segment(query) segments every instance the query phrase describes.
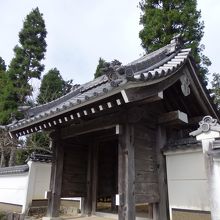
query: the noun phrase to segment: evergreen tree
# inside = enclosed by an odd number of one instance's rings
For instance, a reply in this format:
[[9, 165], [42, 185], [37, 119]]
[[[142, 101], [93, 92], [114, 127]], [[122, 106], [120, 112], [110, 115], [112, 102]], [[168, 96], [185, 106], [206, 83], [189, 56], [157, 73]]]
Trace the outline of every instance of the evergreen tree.
[[71, 90], [72, 84], [72, 80], [68, 81], [64, 81], [59, 71], [55, 68], [50, 70], [49, 70], [47, 74], [44, 75], [41, 84], [40, 89], [40, 93], [38, 97], [37, 98], [37, 103], [40, 104], [44, 104], [51, 101], [56, 99], [66, 94]]
[[12, 116], [12, 114], [19, 116], [17, 109], [18, 105], [23, 105], [26, 101], [26, 97], [32, 93], [32, 88], [29, 82], [31, 78], [40, 78], [41, 73], [45, 66], [41, 64], [41, 60], [44, 59], [44, 55], [46, 50], [46, 43], [45, 39], [47, 34], [43, 18], [38, 8], [32, 10], [30, 14], [26, 18], [24, 22], [22, 30], [19, 33], [19, 45], [15, 46], [14, 50], [15, 56], [12, 60], [7, 71], [5, 70], [6, 68], [4, 61], [0, 58], [0, 68], [4, 71], [1, 71], [0, 80], [0, 84], [2, 85], [0, 89], [0, 124], [7, 124]]
[[[19, 45], [15, 45], [14, 51], [15, 55], [11, 62], [7, 71], [4, 61], [0, 58], [0, 124], [8, 124], [12, 118], [16, 115], [17, 118], [19, 118], [19, 114], [17, 111], [17, 107], [24, 104], [28, 95], [31, 95], [33, 89], [29, 82], [31, 79], [36, 78], [40, 79], [41, 73], [44, 69], [44, 65], [40, 62], [44, 59], [44, 55], [46, 51], [46, 43], [45, 39], [47, 33], [42, 15], [37, 7], [31, 11], [24, 21], [22, 30], [19, 33]], [[11, 145], [10, 149], [10, 156], [8, 165], [14, 165], [15, 161], [15, 154], [16, 148]], [[0, 138], [5, 139], [4, 135], [0, 133]]]
[[14, 89], [13, 82], [9, 79], [7, 73], [5, 72], [1, 72], [0, 70], [0, 125], [8, 124], [9, 123], [9, 119], [11, 119], [14, 114], [14, 116], [16, 115], [18, 116], [17, 110], [16, 93]]
[[9, 77], [13, 82], [16, 91], [17, 101], [19, 105], [25, 103], [27, 96], [32, 94], [32, 88], [29, 83], [30, 79], [36, 78], [40, 79], [41, 74], [44, 69], [44, 65], [40, 62], [44, 59], [45, 54], [47, 45], [45, 40], [47, 33], [45, 26], [45, 23], [41, 14], [38, 8], [31, 11], [27, 16], [23, 24], [23, 28], [19, 33], [19, 43], [21, 44], [15, 46], [14, 50], [15, 56], [10, 63], [8, 71]]
[[103, 71], [104, 65], [106, 61], [102, 58], [100, 56], [98, 63], [94, 76], [94, 78], [96, 78], [103, 75], [105, 73]]
[[214, 98], [214, 103], [217, 104], [218, 109], [220, 109], [220, 74], [218, 73], [214, 73], [213, 76], [212, 83], [211, 81], [212, 86], [211, 90], [213, 94]]
[[0, 58], [0, 73], [2, 71], [6, 71], [6, 67], [5, 62], [2, 58], [1, 56]]
[[201, 11], [196, 9], [197, 5], [197, 0], [143, 0], [139, 3], [142, 14], [139, 22], [143, 25], [143, 29], [140, 31], [139, 35], [142, 41], [142, 45], [146, 52], [151, 52], [168, 44], [175, 35], [180, 34], [183, 36], [183, 40], [186, 47], [192, 48], [192, 53], [199, 67], [200, 71], [202, 77], [205, 78], [205, 75], [208, 71], [207, 66], [211, 65], [210, 59], [201, 53], [204, 49], [204, 46], [199, 44], [203, 36], [204, 25], [203, 21], [200, 21], [201, 15]]
[[6, 71], [6, 67], [5, 62], [0, 56], [0, 125], [8, 124], [7, 123], [13, 112], [16, 112], [17, 106], [15, 95], [15, 93], [12, 81], [10, 80]]
[[[0, 125], [6, 124], [8, 123], [8, 119], [7, 115], [11, 115], [12, 113], [16, 111], [16, 107], [17, 107], [16, 103], [13, 98], [13, 88], [12, 83], [8, 78], [8, 76], [6, 72], [6, 66], [4, 61], [0, 56]], [[0, 167], [10, 166], [14, 165], [14, 158], [16, 147], [17, 142], [13, 139], [11, 139], [8, 133], [8, 132], [1, 128], [0, 129]]]
[[[55, 68], [50, 70], [49, 70], [47, 74], [44, 75], [42, 81], [41, 80], [40, 92], [37, 98], [37, 103], [40, 104], [44, 104], [48, 102], [50, 102], [66, 94], [71, 91], [72, 85], [72, 80], [67, 81], [63, 80], [63, 79], [59, 71]], [[42, 153], [46, 153], [50, 152], [49, 145], [50, 141], [49, 140], [49, 134], [46, 132], [38, 132], [33, 134], [32, 134], [27, 138], [26, 143], [26, 147], [24, 150], [20, 150], [20, 151], [17, 155], [17, 159], [19, 163], [20, 164], [24, 163], [27, 157], [33, 152]]]

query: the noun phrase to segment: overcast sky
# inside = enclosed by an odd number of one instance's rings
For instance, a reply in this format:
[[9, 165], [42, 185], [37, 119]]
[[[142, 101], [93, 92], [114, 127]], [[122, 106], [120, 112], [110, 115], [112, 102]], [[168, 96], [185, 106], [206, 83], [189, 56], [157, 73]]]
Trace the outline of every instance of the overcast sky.
[[[48, 43], [45, 62], [45, 72], [50, 69], [55, 67], [59, 69], [65, 80], [69, 79], [73, 79], [75, 83], [83, 83], [92, 79], [100, 56], [107, 61], [118, 59], [124, 64], [138, 58], [143, 52], [138, 35], [141, 26], [139, 26], [140, 9], [137, 7], [139, 0], [89, 0], [85, 1], [75, 0], [0, 0], [0, 56], [5, 60], [8, 65], [13, 56], [13, 48], [18, 42], [18, 33], [22, 27], [24, 19], [29, 12], [34, 8], [38, 6], [43, 15], [48, 33], [46, 41]], [[220, 0], [198, 0], [198, 8], [202, 10], [202, 18], [205, 23], [205, 34], [202, 42], [206, 47], [205, 53], [211, 60], [213, 64], [209, 71], [214, 72], [220, 72], [220, 56], [219, 58], [220, 45], [219, 41], [220, 37]]]

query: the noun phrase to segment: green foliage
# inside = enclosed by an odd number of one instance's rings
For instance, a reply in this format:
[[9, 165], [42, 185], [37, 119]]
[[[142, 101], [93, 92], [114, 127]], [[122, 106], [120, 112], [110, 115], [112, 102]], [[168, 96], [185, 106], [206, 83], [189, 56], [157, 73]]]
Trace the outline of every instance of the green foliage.
[[31, 11], [27, 16], [23, 24], [23, 28], [19, 33], [19, 45], [16, 45], [14, 49], [15, 55], [10, 64], [8, 70], [6, 70], [6, 66], [4, 60], [0, 57], [0, 124], [8, 124], [10, 119], [13, 117], [19, 117], [17, 110], [18, 105], [23, 105], [27, 101], [26, 98], [27, 96], [32, 94], [32, 87], [29, 82], [33, 78], [40, 78], [42, 72], [45, 66], [41, 64], [41, 60], [43, 60], [47, 45], [45, 40], [47, 32], [46, 31], [44, 21], [41, 13], [40, 13], [38, 8]]
[[147, 52], [151, 52], [156, 50], [168, 44], [175, 35], [180, 34], [183, 36], [183, 40], [186, 47], [192, 48], [192, 53], [194, 57], [196, 62], [199, 66], [201, 75], [205, 78], [205, 75], [208, 71], [207, 66], [211, 65], [210, 59], [201, 53], [204, 49], [204, 45], [199, 45], [204, 33], [204, 22], [200, 21], [201, 15], [201, 11], [196, 9], [197, 5], [197, 0], [143, 0], [139, 3], [142, 14], [139, 22], [143, 25], [143, 29], [140, 31], [139, 36], [141, 38], [143, 47]]
[[40, 104], [44, 104], [51, 101], [56, 99], [68, 93], [71, 89], [72, 85], [72, 81], [64, 81], [59, 71], [55, 68], [50, 70], [49, 69], [48, 73], [44, 75], [41, 83], [40, 92], [39, 96], [37, 98], [37, 102]]
[[0, 212], [0, 220], [7, 220], [6, 213], [2, 212]]
[[5, 62], [2, 58], [1, 56], [0, 58], [0, 73], [2, 71], [6, 71], [6, 67]]
[[218, 73], [214, 73], [213, 75], [213, 79], [211, 83], [212, 84], [212, 88], [211, 90], [214, 95], [214, 103], [217, 104], [218, 109], [220, 109], [220, 74]]
[[41, 151], [48, 151], [49, 149], [49, 134], [46, 132], [39, 132], [35, 133], [29, 136], [33, 137], [31, 139], [27, 138], [26, 142], [26, 146], [27, 146], [31, 149], [38, 150], [38, 153], [41, 153]]
[[106, 61], [100, 57], [99, 60], [96, 70], [95, 75], [94, 73], [94, 78], [96, 78], [103, 75], [105, 73], [103, 71], [104, 65]]
[[[29, 83], [31, 79], [35, 78], [40, 79], [41, 74], [44, 69], [44, 65], [40, 62], [44, 59], [45, 54], [47, 45], [45, 40], [47, 32], [45, 26], [43, 18], [38, 8], [31, 11], [27, 16], [24, 21], [22, 30], [19, 33], [19, 45], [16, 45], [14, 49], [15, 56], [11, 61], [7, 71], [4, 61], [0, 57], [0, 124], [7, 124], [11, 122], [14, 117], [20, 120], [21, 113], [18, 113], [17, 108], [20, 105], [24, 105], [27, 100], [27, 96], [32, 95], [32, 87]], [[14, 153], [10, 155], [10, 162], [12, 158], [14, 164]]]
[[45, 154], [50, 154], [51, 152], [51, 150], [49, 148], [50, 143], [49, 134], [46, 132], [36, 132], [38, 133], [34, 133], [28, 136], [25, 142], [25, 147], [21, 148], [19, 148], [16, 152], [16, 164], [19, 165], [25, 164], [28, 158], [32, 153]]
[[17, 100], [16, 95], [12, 81], [10, 80], [6, 71], [2, 70], [0, 70], [0, 124], [7, 124], [9, 120], [12, 116], [12, 114], [16, 115], [17, 113]]
[[48, 151], [49, 149], [49, 134], [46, 132], [38, 132], [33, 134], [31, 139], [27, 139], [26, 144], [29, 147], [33, 149], [38, 150], [38, 153], [41, 153], [41, 151]]
[[21, 165], [26, 164], [27, 160], [27, 159], [32, 152], [30, 149], [22, 148], [20, 148], [16, 150], [16, 165]]
[[[50, 102], [64, 95], [70, 91], [72, 87], [72, 80], [67, 81], [63, 80], [63, 79], [59, 71], [55, 68], [50, 70], [49, 70], [47, 74], [44, 75], [42, 81], [41, 80], [40, 92], [37, 98], [37, 103], [40, 104], [46, 104], [44, 103]], [[28, 155], [33, 152], [42, 153], [46, 153], [44, 152], [49, 150], [49, 134], [45, 132], [39, 132], [37, 133], [32, 134], [27, 138], [26, 145], [26, 150], [22, 152], [19, 152], [17, 156], [17, 161], [20, 163], [24, 163], [24, 162], [27, 158]]]
[[29, 83], [30, 79], [35, 78], [40, 79], [41, 74], [44, 69], [44, 65], [40, 63], [44, 58], [45, 53], [47, 44], [45, 40], [47, 33], [42, 15], [37, 7], [31, 11], [27, 16], [23, 24], [23, 28], [19, 33], [19, 41], [20, 45], [16, 45], [14, 49], [15, 56], [10, 63], [8, 71], [9, 77], [13, 82], [13, 86], [15, 87], [15, 91], [17, 96], [17, 100], [19, 104], [25, 103], [27, 96], [32, 94], [32, 88]]

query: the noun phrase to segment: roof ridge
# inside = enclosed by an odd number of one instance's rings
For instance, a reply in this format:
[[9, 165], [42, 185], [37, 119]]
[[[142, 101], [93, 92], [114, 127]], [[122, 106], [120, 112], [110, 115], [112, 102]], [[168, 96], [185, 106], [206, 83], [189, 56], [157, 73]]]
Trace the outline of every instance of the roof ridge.
[[170, 43], [150, 53], [147, 53], [143, 56], [127, 64], [126, 66], [129, 66], [133, 64], [139, 63], [140, 60], [140, 62], [147, 61], [149, 59], [150, 59], [155, 56], [156, 56], [161, 53], [165, 51], [166, 51], [168, 55], [169, 54], [173, 53], [182, 48], [183, 45], [181, 43], [180, 36], [174, 36], [170, 42]]

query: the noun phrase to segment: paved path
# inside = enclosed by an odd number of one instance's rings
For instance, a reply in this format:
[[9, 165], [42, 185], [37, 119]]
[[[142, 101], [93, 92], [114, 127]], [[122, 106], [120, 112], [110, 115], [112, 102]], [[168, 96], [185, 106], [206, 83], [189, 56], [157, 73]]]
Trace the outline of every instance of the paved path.
[[68, 217], [62, 219], [69, 220], [114, 220], [112, 218], [108, 218], [93, 216], [89, 217], [73, 217], [69, 218], [71, 217], [68, 218]]
[[[72, 216], [60, 216], [60, 219], [65, 220], [115, 220], [116, 218], [98, 217], [98, 216], [85, 217], [79, 216], [74, 217]], [[29, 218], [25, 218], [25, 220], [42, 220], [42, 218], [32, 217], [27, 217]]]

